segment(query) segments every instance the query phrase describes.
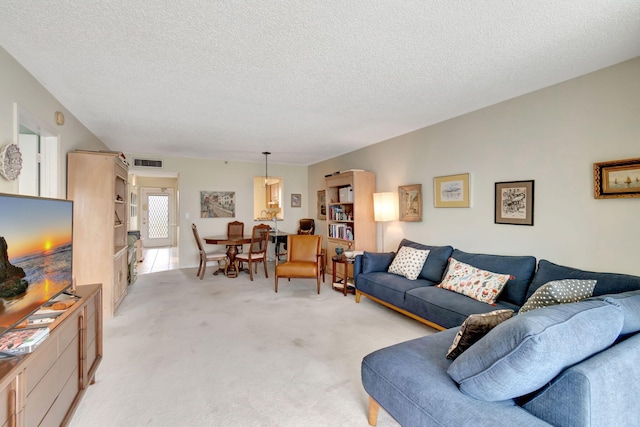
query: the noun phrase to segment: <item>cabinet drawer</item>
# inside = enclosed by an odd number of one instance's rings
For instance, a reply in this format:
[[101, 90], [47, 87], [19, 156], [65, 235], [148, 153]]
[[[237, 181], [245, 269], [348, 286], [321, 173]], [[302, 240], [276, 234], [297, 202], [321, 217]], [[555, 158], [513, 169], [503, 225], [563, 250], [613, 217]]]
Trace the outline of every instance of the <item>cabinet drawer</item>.
[[29, 356], [29, 371], [26, 381], [26, 393], [29, 394], [33, 388], [53, 365], [58, 357], [69, 345], [73, 340], [77, 338], [79, 327], [78, 323], [79, 313], [77, 310], [67, 319], [65, 319], [64, 323], [56, 328], [46, 340], [38, 347], [36, 352]]
[[[26, 401], [26, 425], [30, 426], [39, 424], [59, 396], [58, 396], [70, 379], [73, 383], [74, 395], [79, 392], [79, 368], [78, 357], [79, 345], [78, 336], [76, 336], [69, 346], [65, 349], [49, 371], [44, 376], [27, 396]], [[30, 373], [30, 365], [26, 370], [27, 379]], [[70, 402], [64, 402], [68, 407]]]

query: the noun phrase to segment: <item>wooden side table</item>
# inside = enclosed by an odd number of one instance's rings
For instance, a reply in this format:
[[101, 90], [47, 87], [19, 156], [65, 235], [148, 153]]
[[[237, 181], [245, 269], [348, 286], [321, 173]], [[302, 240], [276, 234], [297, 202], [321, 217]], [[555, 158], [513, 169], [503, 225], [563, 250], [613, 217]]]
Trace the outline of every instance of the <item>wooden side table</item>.
[[[355, 288], [349, 289], [348, 282], [348, 266], [354, 264], [354, 259], [345, 257], [344, 255], [340, 256], [332, 256], [332, 289], [339, 291], [341, 290], [345, 297], [349, 293], [355, 294]], [[335, 286], [341, 284], [337, 280], [336, 276], [337, 270], [337, 264], [343, 265], [343, 269], [342, 290], [339, 286]]]

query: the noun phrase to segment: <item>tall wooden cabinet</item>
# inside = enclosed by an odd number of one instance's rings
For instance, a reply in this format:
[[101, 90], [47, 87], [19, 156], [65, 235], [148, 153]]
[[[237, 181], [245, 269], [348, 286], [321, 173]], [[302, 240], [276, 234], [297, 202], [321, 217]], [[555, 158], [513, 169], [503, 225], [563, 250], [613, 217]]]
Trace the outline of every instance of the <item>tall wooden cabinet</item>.
[[76, 151], [68, 154], [67, 198], [74, 201], [74, 236], [73, 267], [75, 278], [78, 283], [103, 283], [103, 312], [105, 318], [111, 318], [126, 294], [128, 281], [127, 245], [128, 217], [127, 203], [128, 191], [128, 168], [117, 153]]
[[376, 251], [376, 225], [374, 220], [373, 201], [373, 194], [375, 190], [375, 173], [368, 171], [349, 171], [325, 177], [325, 184], [327, 212], [327, 270], [332, 273], [331, 257], [335, 255], [335, 248], [339, 246], [345, 250], [366, 251]]

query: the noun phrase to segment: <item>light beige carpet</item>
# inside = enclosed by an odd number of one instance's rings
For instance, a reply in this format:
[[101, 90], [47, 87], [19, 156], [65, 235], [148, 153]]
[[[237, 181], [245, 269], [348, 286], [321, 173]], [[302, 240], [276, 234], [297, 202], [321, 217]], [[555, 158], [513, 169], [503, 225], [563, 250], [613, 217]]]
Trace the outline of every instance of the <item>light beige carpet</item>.
[[[280, 280], [278, 294], [273, 291], [273, 265], [270, 265], [270, 278], [266, 280], [260, 267], [253, 283], [245, 272], [235, 279], [212, 275], [213, 268], [209, 267], [204, 280], [197, 279], [195, 268], [140, 275], [115, 315], [104, 323], [104, 358], [97, 372], [96, 383], [90, 386], [74, 416], [71, 425], [75, 427], [103, 426], [367, 426], [368, 398], [360, 382], [360, 364], [363, 357], [376, 349], [432, 333], [432, 329], [364, 298], [356, 305], [353, 295], [345, 296], [331, 289], [329, 276], [319, 296], [315, 289], [315, 281], [303, 279]], [[381, 409], [378, 426], [398, 426], [394, 420]]]

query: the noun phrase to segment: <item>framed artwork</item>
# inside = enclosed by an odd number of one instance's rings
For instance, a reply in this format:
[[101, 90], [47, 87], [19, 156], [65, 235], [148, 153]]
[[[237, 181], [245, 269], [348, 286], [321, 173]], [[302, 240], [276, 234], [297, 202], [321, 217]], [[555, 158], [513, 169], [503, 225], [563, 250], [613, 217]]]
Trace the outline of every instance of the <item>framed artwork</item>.
[[434, 206], [437, 208], [468, 208], [470, 205], [470, 177], [468, 172], [464, 174], [453, 175], [438, 177], [434, 177]]
[[640, 197], [640, 158], [594, 163], [594, 198], [636, 198]]
[[301, 206], [301, 194], [291, 194], [291, 207], [296, 208], [302, 207]]
[[415, 184], [413, 185], [398, 186], [399, 202], [399, 221], [416, 222], [422, 222], [422, 205], [421, 184]]
[[235, 192], [221, 191], [200, 191], [200, 204], [201, 218], [235, 218]]
[[327, 219], [326, 218], [326, 195], [325, 190], [321, 190], [317, 192], [317, 218], [323, 220]]
[[495, 183], [495, 224], [501, 224], [526, 225], [533, 226], [534, 208], [534, 180], [499, 182]]

